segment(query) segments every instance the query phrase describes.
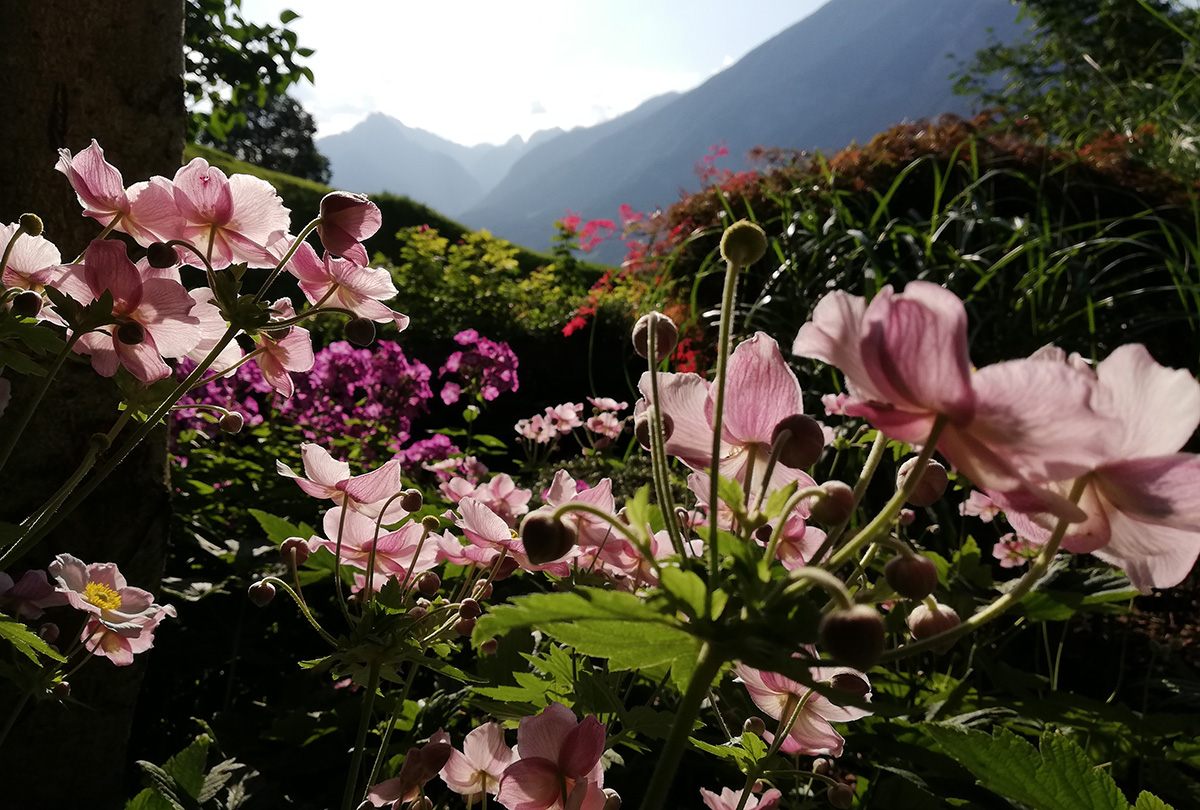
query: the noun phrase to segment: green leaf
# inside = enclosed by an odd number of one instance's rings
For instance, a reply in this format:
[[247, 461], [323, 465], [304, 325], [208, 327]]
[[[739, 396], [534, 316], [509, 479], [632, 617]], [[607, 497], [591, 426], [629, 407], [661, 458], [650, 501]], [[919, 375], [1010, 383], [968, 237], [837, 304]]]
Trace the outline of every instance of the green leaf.
[[787, 502], [795, 493], [798, 488], [798, 482], [792, 482], [783, 488], [773, 491], [764, 504], [762, 510], [762, 514], [769, 519], [779, 516]]
[[169, 759], [162, 768], [190, 798], [198, 798], [203, 789], [205, 779], [208, 750], [212, 740], [207, 734], [201, 734], [185, 749]]
[[1134, 810], [1175, 810], [1170, 805], [1147, 791], [1143, 791], [1138, 797]]
[[39, 653], [59, 662], [67, 661], [62, 655], [56, 652], [40, 637], [30, 630], [22, 623], [0, 612], [0, 637], [8, 641], [20, 652], [36, 664], [42, 664], [37, 657]]
[[[287, 24], [300, 17], [300, 15], [293, 11], [286, 9], [280, 12], [280, 22], [286, 25]], [[307, 56], [312, 54], [311, 49], [301, 49], [304, 50], [309, 50], [309, 53], [300, 53], [301, 56]]]
[[1128, 803], [1108, 772], [1091, 764], [1082, 748], [1069, 738], [1053, 731], [1042, 732], [1039, 750], [1023, 738], [1002, 727], [997, 728], [994, 735], [958, 726], [926, 725], [922, 730], [976, 777], [980, 785], [1004, 797], [1027, 805], [1035, 810], [1129, 810]]
[[631, 594], [592, 588], [580, 588], [570, 592], [533, 594], [515, 599], [509, 604], [496, 607], [478, 620], [473, 636], [475, 646], [518, 627], [537, 629], [586, 655], [608, 659], [612, 670], [638, 669], [683, 659], [694, 662], [701, 643], [669, 617], [658, 612]]
[[306, 537], [311, 536], [311, 532], [305, 532], [302, 528], [283, 519], [257, 509], [248, 509], [249, 513], [254, 517], [266, 534], [269, 540], [277, 545], [281, 544], [290, 537], [299, 536]]
[[737, 515], [744, 514], [745, 493], [739, 483], [730, 479], [720, 476], [718, 483], [718, 497], [722, 501]]
[[633, 497], [627, 500], [625, 506], [628, 525], [634, 527], [643, 527], [651, 522], [651, 512], [649, 503], [650, 495], [650, 485], [648, 484], [640, 488]]

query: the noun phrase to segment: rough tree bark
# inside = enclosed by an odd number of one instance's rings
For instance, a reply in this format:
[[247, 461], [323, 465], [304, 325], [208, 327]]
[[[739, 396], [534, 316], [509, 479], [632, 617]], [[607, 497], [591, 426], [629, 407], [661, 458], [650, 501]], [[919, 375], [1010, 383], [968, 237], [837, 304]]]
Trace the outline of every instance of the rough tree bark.
[[[77, 0], [0, 1], [0, 74], [5, 77], [5, 111], [0, 117], [0, 223], [11, 223], [26, 210], [37, 213], [46, 224], [44, 235], [60, 248], [65, 261], [71, 261], [100, 230], [95, 222], [84, 218], [66, 179], [54, 170], [59, 147], [79, 151], [96, 138], [129, 184], [156, 174], [171, 176], [181, 163], [185, 123], [182, 77], [183, 0], [111, 0], [105, 3], [82, 3]], [[91, 662], [72, 678], [72, 707], [41, 699], [27, 707], [0, 754], [4, 763], [4, 807], [120, 807], [128, 796], [126, 749], [144, 662], [120, 669], [102, 660]], [[143, 444], [91, 498], [14, 570], [45, 565], [56, 552], [70, 551], [88, 562], [116, 561], [132, 584], [156, 591], [162, 572], [169, 512], [165, 435], [160, 432]], [[116, 385], [93, 374], [85, 361], [70, 365], [0, 477], [0, 520], [19, 522], [75, 468], [90, 434], [109, 430], [117, 414]], [[81, 621], [69, 613], [60, 613], [63, 645], [80, 632]], [[6, 718], [15, 697], [6, 683], [0, 681], [0, 713]], [[15, 409], [28, 387], [20, 376], [12, 380]]]

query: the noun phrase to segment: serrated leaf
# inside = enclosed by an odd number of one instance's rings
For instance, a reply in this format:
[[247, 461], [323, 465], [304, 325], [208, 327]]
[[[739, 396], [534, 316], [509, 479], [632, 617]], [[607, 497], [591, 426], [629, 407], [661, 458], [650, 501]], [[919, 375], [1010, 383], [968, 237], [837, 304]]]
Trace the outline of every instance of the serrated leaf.
[[625, 506], [627, 520], [629, 525], [635, 527], [643, 527], [651, 522], [649, 499], [650, 493], [650, 485], [648, 484], [640, 488], [635, 494], [633, 498], [627, 499]]
[[1050, 731], [1043, 732], [1040, 742], [1040, 751], [1020, 736], [1000, 726], [992, 736], [982, 731], [953, 726], [926, 725], [922, 730], [976, 777], [980, 785], [1006, 798], [1023, 803], [1036, 810], [1129, 810], [1129, 804], [1108, 772], [1093, 766], [1080, 746], [1066, 736]]
[[147, 761], [137, 761], [137, 765], [145, 771], [151, 782], [154, 791], [174, 810], [199, 810], [199, 804], [184, 793], [172, 777], [163, 769]]
[[1172, 806], [1147, 791], [1143, 791], [1138, 797], [1134, 810], [1175, 810]]
[[0, 613], [0, 637], [13, 645], [17, 651], [24, 655], [36, 664], [41, 665], [37, 654], [44, 655], [57, 661], [62, 662], [67, 661], [62, 655], [54, 651], [45, 641], [16, 619]]
[[747, 752], [751, 758], [752, 762], [756, 763], [762, 760], [765, 756], [768, 749], [763, 740], [752, 732], [743, 731], [739, 739], [742, 746]]
[[257, 509], [248, 509], [249, 513], [253, 516], [265, 533], [270, 541], [278, 545], [290, 537], [303, 535], [301, 527], [293, 524], [284, 519]]
[[720, 745], [714, 745], [695, 738], [689, 738], [690, 743], [700, 750], [722, 758], [733, 760], [743, 769], [751, 764], [751, 758], [749, 753], [741, 747], [730, 744]]
[[706, 590], [705, 583], [696, 573], [673, 567], [664, 567], [660, 574], [660, 586], [680, 602], [690, 608], [689, 614], [694, 618], [703, 616]]
[[231, 758], [223, 761], [215, 766], [205, 775], [202, 786], [197, 798], [202, 804], [211, 800], [225, 787], [235, 772], [245, 766]]
[[46, 372], [39, 363], [29, 357], [25, 353], [11, 349], [0, 348], [0, 368], [9, 367], [15, 374], [30, 376], [45, 376]]
[[745, 494], [741, 485], [736, 481], [720, 476], [718, 482], [718, 497], [723, 502], [733, 511], [736, 516], [744, 514]]
[[195, 798], [200, 795], [204, 784], [208, 751], [212, 741], [208, 735], [202, 733], [186, 748], [172, 757], [163, 765], [163, 769], [189, 797]]
[[145, 788], [126, 804], [124, 810], [173, 810], [172, 805], [162, 796], [154, 790], [150, 788]]
[[787, 502], [795, 493], [798, 488], [798, 483], [793, 481], [783, 488], [773, 491], [764, 504], [762, 510], [762, 514], [769, 519], [773, 519], [779, 516]]

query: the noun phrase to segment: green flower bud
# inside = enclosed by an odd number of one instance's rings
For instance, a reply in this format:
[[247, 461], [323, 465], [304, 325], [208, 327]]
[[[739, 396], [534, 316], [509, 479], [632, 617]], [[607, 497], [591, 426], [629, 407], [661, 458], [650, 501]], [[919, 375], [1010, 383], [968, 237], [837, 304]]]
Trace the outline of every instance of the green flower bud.
[[751, 266], [765, 255], [768, 245], [767, 236], [760, 226], [746, 220], [740, 220], [725, 230], [720, 243], [720, 254], [725, 261], [742, 268]]

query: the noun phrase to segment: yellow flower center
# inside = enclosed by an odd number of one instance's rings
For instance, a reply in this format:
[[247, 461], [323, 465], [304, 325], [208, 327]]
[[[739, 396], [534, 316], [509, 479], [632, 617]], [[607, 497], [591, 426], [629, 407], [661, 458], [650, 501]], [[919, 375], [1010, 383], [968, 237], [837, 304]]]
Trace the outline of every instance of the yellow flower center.
[[90, 582], [85, 586], [84, 597], [88, 602], [102, 609], [109, 610], [116, 610], [121, 607], [122, 601], [118, 592], [99, 582]]

